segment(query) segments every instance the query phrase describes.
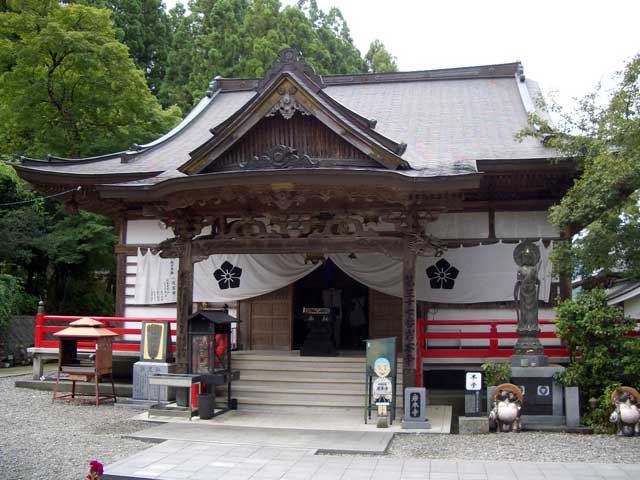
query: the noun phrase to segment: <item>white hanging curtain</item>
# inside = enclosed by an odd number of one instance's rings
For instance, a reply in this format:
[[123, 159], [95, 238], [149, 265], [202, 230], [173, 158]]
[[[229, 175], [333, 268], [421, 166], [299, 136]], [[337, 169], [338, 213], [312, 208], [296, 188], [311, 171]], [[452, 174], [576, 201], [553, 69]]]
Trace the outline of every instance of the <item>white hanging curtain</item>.
[[[233, 255], [214, 255], [194, 265], [194, 288], [193, 301], [198, 302], [230, 302], [262, 295], [282, 288], [298, 280], [317, 268], [320, 264], [305, 263], [303, 254], [267, 254], [245, 255]], [[148, 251], [144, 254], [138, 249], [134, 304], [152, 304], [175, 303], [177, 296], [178, 259], [164, 259]]]
[[[511, 301], [518, 268], [513, 259], [514, 244], [497, 244], [451, 249], [440, 258], [418, 257], [416, 264], [416, 295], [418, 300], [439, 303], [467, 303]], [[232, 255], [214, 255], [194, 265], [194, 302], [230, 302], [258, 296], [277, 290], [298, 280], [316, 269], [320, 264], [305, 264], [303, 254], [236, 254]], [[368, 287], [393, 296], [402, 297], [402, 261], [378, 253], [359, 253], [355, 255], [339, 254], [329, 255], [333, 262], [348, 275]], [[139, 250], [134, 304], [147, 304], [172, 303], [176, 302], [178, 261], [174, 259], [163, 259], [149, 252], [142, 254]], [[539, 300], [549, 301], [551, 282], [551, 265], [549, 257], [552, 246], [546, 247], [541, 242], [537, 242], [541, 255], [539, 267], [540, 291]]]
[[[416, 264], [416, 296], [418, 300], [439, 303], [467, 303], [512, 301], [518, 267], [513, 260], [513, 252], [517, 244], [498, 244], [450, 249], [441, 257], [418, 257]], [[333, 254], [329, 256], [339, 268], [356, 280], [371, 288], [390, 295], [402, 297], [402, 262], [391, 258], [383, 254], [371, 253], [352, 256], [344, 254]], [[541, 255], [539, 266], [540, 291], [539, 300], [549, 301], [551, 282], [551, 267], [549, 256], [552, 246], [546, 247], [541, 242], [537, 242]]]
[[265, 294], [282, 288], [300, 279], [319, 267], [321, 263], [305, 263], [304, 256], [300, 254], [233, 254], [229, 255], [214, 255], [194, 265], [194, 302], [228, 302], [241, 300]]

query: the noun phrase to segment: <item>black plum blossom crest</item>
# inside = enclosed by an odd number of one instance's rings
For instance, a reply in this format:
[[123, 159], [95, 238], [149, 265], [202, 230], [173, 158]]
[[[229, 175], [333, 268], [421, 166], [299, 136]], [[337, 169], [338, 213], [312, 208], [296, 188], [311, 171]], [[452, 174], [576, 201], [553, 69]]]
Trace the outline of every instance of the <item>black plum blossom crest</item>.
[[242, 274], [242, 269], [233, 265], [230, 262], [226, 261], [221, 265], [221, 267], [214, 271], [213, 276], [218, 281], [219, 287], [222, 290], [230, 288], [240, 288], [240, 278]]
[[430, 281], [430, 287], [433, 289], [453, 289], [455, 283], [454, 281], [457, 277], [459, 273], [458, 269], [454, 267], [444, 259], [442, 259], [426, 269], [426, 273]]

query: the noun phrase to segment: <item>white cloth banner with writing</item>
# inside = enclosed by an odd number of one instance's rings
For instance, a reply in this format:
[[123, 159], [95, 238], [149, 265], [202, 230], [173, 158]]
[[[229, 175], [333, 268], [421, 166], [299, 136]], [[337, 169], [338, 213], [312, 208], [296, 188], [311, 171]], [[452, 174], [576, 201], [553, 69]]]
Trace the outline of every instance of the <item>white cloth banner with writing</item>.
[[[416, 295], [418, 300], [440, 303], [470, 303], [508, 301], [512, 300], [518, 268], [513, 259], [514, 244], [499, 244], [450, 249], [440, 258], [418, 257], [416, 264]], [[302, 254], [236, 254], [232, 255], [214, 255], [194, 265], [194, 302], [228, 302], [246, 299], [272, 292], [296, 281], [320, 266], [305, 262]], [[402, 297], [402, 262], [382, 254], [374, 253], [359, 253], [354, 256], [345, 254], [332, 254], [328, 256], [345, 273], [368, 287], [393, 296]], [[174, 303], [176, 299], [177, 271], [178, 261], [174, 259], [163, 259], [149, 252], [142, 254], [139, 250], [134, 304]], [[541, 254], [539, 269], [540, 291], [539, 300], [549, 301], [551, 282], [551, 267], [549, 256], [552, 246], [546, 247], [538, 241]]]

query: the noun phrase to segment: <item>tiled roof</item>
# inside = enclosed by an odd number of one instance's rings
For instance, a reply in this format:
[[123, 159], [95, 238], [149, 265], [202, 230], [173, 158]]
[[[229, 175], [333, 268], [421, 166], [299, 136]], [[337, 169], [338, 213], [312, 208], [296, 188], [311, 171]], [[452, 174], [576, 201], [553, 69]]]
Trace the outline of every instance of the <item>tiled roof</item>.
[[[375, 82], [365, 76], [353, 76], [351, 82], [329, 77], [323, 92], [345, 107], [366, 118], [377, 120], [375, 131], [394, 141], [407, 143], [407, 150], [400, 156], [413, 168], [402, 173], [412, 176], [438, 176], [476, 172], [476, 160], [512, 160], [557, 157], [558, 153], [544, 147], [539, 140], [532, 138], [517, 141], [514, 136], [527, 126], [528, 111], [535, 102], [525, 96], [539, 92], [537, 85], [530, 80], [522, 81], [517, 73], [518, 64], [497, 65], [502, 71], [509, 67], [513, 73], [508, 75], [486, 76], [475, 74], [465, 78], [463, 69], [452, 69], [455, 75], [450, 78], [441, 74], [430, 77], [429, 72], [411, 72], [406, 78], [400, 74], [375, 76]], [[190, 159], [189, 153], [212, 138], [211, 129], [219, 125], [238, 111], [257, 94], [254, 88], [227, 90], [223, 88], [202, 100], [193, 112], [174, 131], [155, 142], [145, 145], [140, 152], [124, 152], [88, 162], [23, 162], [23, 168], [74, 175], [118, 174], [152, 172], [165, 172], [154, 181], [183, 175], [176, 170]], [[492, 66], [477, 68], [491, 70]]]

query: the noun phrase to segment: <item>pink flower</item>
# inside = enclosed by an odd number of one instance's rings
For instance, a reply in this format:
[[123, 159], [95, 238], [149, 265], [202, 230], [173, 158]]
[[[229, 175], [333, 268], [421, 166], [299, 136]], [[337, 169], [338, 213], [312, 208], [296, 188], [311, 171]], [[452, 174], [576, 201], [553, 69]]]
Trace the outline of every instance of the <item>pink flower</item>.
[[88, 480], [92, 480], [99, 479], [103, 474], [104, 469], [103, 468], [103, 464], [96, 460], [94, 460], [90, 462], [90, 469], [89, 473], [86, 478]]

